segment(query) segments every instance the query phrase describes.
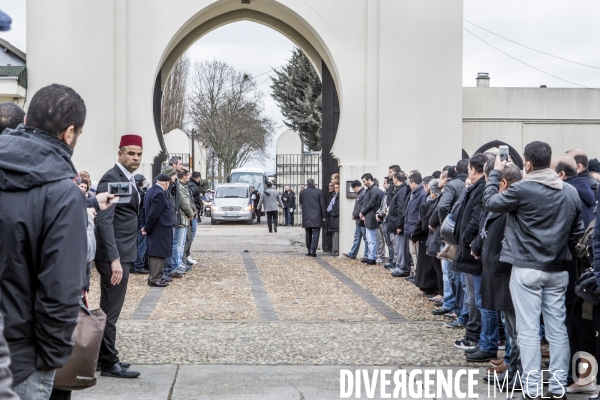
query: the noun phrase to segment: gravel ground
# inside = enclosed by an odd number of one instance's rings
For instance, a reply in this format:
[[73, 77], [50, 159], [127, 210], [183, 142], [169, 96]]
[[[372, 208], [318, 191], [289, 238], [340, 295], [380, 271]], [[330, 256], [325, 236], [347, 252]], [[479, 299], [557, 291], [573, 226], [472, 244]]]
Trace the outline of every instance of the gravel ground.
[[[148, 292], [149, 287], [147, 284], [147, 275], [142, 275], [130, 274], [128, 284], [125, 301], [119, 319], [124, 320], [129, 319], [139, 304], [141, 300], [145, 297]], [[94, 269], [92, 269], [92, 275], [90, 281], [90, 290], [88, 294], [88, 302], [91, 309], [99, 308], [100, 296], [100, 278], [98, 272]]]
[[435, 316], [430, 313], [435, 307], [417, 287], [403, 278], [393, 278], [387, 269], [383, 268], [382, 264], [372, 265], [366, 265], [357, 260], [343, 259], [335, 257], [326, 257], [323, 259], [335, 267], [357, 283], [393, 308], [401, 315], [409, 320], [422, 321], [444, 321], [442, 316]]
[[213, 253], [194, 253], [193, 256], [199, 263], [181, 279], [175, 279], [164, 291], [150, 319], [157, 320], [163, 319], [172, 320], [259, 320], [258, 314], [241, 255], [234, 253]]
[[158, 321], [121, 321], [119, 325], [117, 346], [124, 360], [137, 364], [166, 364], [171, 363], [194, 364], [248, 364], [255, 365], [278, 364], [435, 366], [466, 365], [464, 353], [454, 348], [452, 343], [462, 333], [447, 329], [443, 329], [426, 322], [389, 323], [385, 322], [278, 322], [268, 323], [246, 322]]
[[284, 255], [269, 253], [252, 253], [253, 257], [273, 306], [280, 320], [299, 321], [381, 321], [386, 319], [320, 266], [310, 257], [294, 255]]

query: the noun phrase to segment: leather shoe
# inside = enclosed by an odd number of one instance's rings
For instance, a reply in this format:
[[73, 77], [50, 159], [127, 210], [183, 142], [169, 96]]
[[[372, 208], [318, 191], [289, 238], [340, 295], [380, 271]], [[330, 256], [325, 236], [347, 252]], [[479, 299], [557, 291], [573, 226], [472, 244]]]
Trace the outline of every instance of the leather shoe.
[[135, 378], [139, 376], [140, 372], [130, 371], [126, 368], [123, 368], [120, 363], [117, 363], [111, 367], [105, 368], [103, 367], [101, 371], [101, 376], [120, 378]]
[[149, 274], [149, 269], [144, 268], [142, 269], [133, 269], [132, 273], [135, 274]]
[[175, 272], [169, 275], [172, 278], [181, 278], [183, 275], [177, 272]]
[[169, 283], [168, 283], [163, 280], [161, 280], [157, 282], [149, 282], [149, 286], [154, 287], [165, 287], [169, 286]]
[[503, 363], [497, 366], [489, 367], [485, 369], [490, 372], [495, 372], [499, 374], [501, 374], [505, 372], [509, 367], [508, 365], [503, 362]]
[[393, 268], [396, 266], [392, 263], [388, 263], [390, 262], [386, 263], [383, 266], [384, 268], [389, 269]]
[[173, 280], [174, 279], [165, 274], [164, 273], [161, 277], [161, 280], [164, 280], [166, 282], [172, 282]]
[[434, 309], [432, 312], [433, 315], [441, 315], [445, 314], [449, 312], [450, 311], [443, 308], [438, 308], [440, 309]]
[[[121, 366], [121, 368], [127, 369], [132, 365], [128, 362], [119, 362], [118, 364], [122, 365]], [[98, 363], [97, 366], [96, 371], [101, 371], [102, 369], [102, 367], [101, 363]]]
[[318, 257], [317, 256], [316, 252], [312, 252], [311, 254], [310, 252], [310, 256], [314, 257]]
[[367, 260], [366, 264], [369, 265], [376, 265], [376, 260]]

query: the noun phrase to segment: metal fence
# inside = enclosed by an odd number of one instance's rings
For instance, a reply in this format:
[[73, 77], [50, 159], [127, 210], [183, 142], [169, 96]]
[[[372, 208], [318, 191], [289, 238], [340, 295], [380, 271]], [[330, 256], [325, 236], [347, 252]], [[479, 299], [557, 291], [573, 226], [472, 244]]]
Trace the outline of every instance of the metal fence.
[[[315, 180], [315, 186], [321, 189], [321, 167], [320, 152], [313, 153], [293, 154], [276, 154], [276, 182], [277, 190], [282, 194], [286, 186], [289, 186], [296, 196], [296, 208], [294, 211], [294, 225], [298, 226], [301, 225], [302, 216], [299, 204], [299, 196], [302, 187], [306, 185], [307, 179], [311, 178]], [[278, 223], [282, 226], [285, 222], [285, 215], [281, 211]]]

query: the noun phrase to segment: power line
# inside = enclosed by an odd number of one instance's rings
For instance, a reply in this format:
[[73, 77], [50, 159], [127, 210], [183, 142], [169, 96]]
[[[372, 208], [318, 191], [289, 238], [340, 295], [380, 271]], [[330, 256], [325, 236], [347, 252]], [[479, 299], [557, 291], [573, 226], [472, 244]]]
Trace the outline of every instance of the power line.
[[537, 52], [565, 61], [584, 66], [596, 69], [600, 69], [600, 67], [598, 67], [582, 63], [567, 59], [547, 53], [522, 44], [495, 33], [473, 23], [465, 19], [462, 19], [466, 22], [476, 27], [494, 35], [503, 39], [511, 42], [518, 45]]
[[562, 81], [588, 89], [598, 91], [600, 91], [600, 89], [593, 88], [574, 82], [561, 78], [557, 76], [544, 71], [525, 62], [521, 60], [516, 58], [513, 56], [494, 46], [467, 29], [467, 28], [463, 27], [463, 29], [483, 42], [493, 48], [511, 58], [531, 68]]

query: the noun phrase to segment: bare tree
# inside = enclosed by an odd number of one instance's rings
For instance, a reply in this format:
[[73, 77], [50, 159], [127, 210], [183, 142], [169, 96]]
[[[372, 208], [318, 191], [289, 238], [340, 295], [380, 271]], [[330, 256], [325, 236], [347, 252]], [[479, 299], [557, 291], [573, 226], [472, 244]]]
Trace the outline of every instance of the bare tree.
[[168, 78], [163, 92], [162, 103], [162, 111], [161, 120], [163, 133], [167, 133], [174, 129], [179, 129], [183, 130], [186, 122], [187, 107], [186, 94], [189, 79], [190, 62], [187, 56], [183, 55], [177, 62]]
[[213, 149], [218, 161], [218, 168], [220, 180], [229, 175], [231, 170], [243, 165], [253, 159], [261, 159], [267, 157], [266, 150], [273, 136], [275, 125], [274, 121], [264, 115], [263, 93], [259, 91], [253, 78], [246, 74], [237, 71], [225, 63], [218, 61], [198, 63], [194, 66], [192, 74], [192, 93], [189, 110], [190, 118], [197, 130], [197, 139]]

